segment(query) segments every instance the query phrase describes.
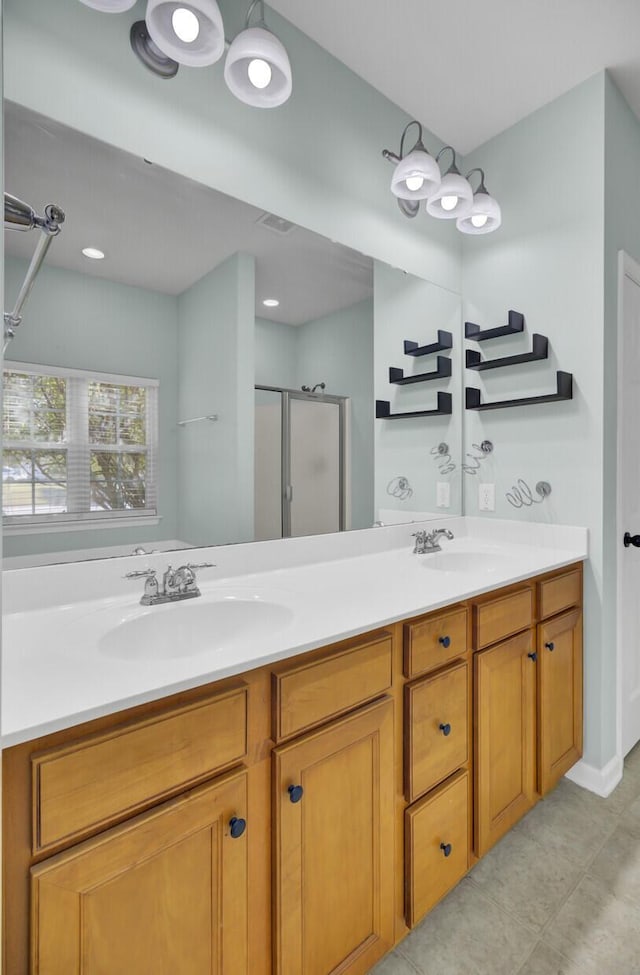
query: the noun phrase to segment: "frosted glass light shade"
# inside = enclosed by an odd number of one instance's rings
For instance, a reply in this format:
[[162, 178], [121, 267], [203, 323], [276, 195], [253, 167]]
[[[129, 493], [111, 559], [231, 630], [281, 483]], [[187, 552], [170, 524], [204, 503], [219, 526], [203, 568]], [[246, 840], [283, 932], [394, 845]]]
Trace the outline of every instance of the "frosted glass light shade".
[[[475, 192], [473, 199], [473, 205], [468, 214], [459, 218], [456, 224], [457, 229], [466, 234], [475, 235], [486, 234], [498, 229], [501, 224], [501, 213], [500, 206], [494, 198], [485, 192]], [[475, 219], [476, 223], [481, 223], [480, 227], [473, 224]]]
[[[391, 178], [391, 191], [396, 197], [409, 200], [419, 200], [428, 198], [436, 191], [441, 182], [441, 176], [439, 168], [435, 160], [424, 148], [416, 147], [399, 161]], [[411, 182], [407, 186], [407, 180], [418, 182], [422, 178], [422, 183], [415, 188], [411, 189]]]
[[117, 13], [126, 11], [132, 8], [137, 0], [79, 0], [85, 5], [99, 11], [111, 13]]
[[[231, 92], [244, 103], [255, 107], [272, 108], [285, 103], [292, 93], [292, 76], [291, 67], [285, 47], [272, 32], [263, 27], [250, 27], [238, 34], [230, 46], [225, 60], [224, 77]], [[267, 84], [259, 88], [250, 80], [249, 67], [255, 61], [265, 62], [271, 70], [271, 77]]]
[[[223, 55], [225, 42], [222, 17], [216, 0], [149, 0], [145, 16], [146, 24], [151, 39], [162, 53], [181, 64], [192, 66], [205, 66], [215, 63]], [[199, 30], [195, 39], [191, 42], [181, 40], [174, 28], [172, 19], [175, 10], [188, 10], [198, 18]]]
[[[473, 202], [473, 192], [470, 184], [462, 175], [455, 173], [447, 173], [442, 179], [440, 185], [432, 195], [427, 199], [426, 209], [429, 214], [439, 219], [458, 219], [466, 216], [471, 210]], [[458, 198], [455, 206], [447, 208], [447, 202], [445, 198], [449, 198], [449, 203], [452, 198]]]

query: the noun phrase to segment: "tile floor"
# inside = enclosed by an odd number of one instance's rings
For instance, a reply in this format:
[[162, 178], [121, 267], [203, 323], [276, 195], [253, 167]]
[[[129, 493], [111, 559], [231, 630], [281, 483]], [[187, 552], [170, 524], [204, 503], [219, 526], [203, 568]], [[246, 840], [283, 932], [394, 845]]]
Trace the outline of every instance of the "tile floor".
[[640, 744], [626, 758], [624, 779], [608, 799], [600, 798], [564, 780], [520, 822], [374, 971], [371, 975], [640, 975]]

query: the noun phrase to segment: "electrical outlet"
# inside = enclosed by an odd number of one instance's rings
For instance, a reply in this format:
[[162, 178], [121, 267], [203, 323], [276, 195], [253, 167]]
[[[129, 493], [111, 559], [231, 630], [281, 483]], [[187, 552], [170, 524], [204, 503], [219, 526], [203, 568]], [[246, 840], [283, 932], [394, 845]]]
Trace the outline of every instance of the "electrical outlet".
[[491, 483], [480, 483], [478, 489], [478, 503], [480, 511], [495, 511], [495, 484]]
[[447, 482], [437, 482], [437, 498], [436, 503], [438, 508], [449, 508], [451, 503], [450, 498], [450, 484]]

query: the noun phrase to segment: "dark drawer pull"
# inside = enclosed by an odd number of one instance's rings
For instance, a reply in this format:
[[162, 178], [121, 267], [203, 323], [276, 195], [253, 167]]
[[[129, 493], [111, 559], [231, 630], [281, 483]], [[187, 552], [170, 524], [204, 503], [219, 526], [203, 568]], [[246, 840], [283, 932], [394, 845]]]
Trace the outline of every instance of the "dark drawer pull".
[[231, 837], [235, 839], [241, 837], [244, 833], [246, 829], [246, 820], [238, 817], [232, 817], [229, 823], [230, 833]]
[[451, 644], [451, 640], [449, 636], [439, 636], [438, 641], [444, 648], [448, 648]]
[[535, 652], [530, 652], [526, 655], [533, 661], [537, 661], [537, 652], [533, 651]]
[[288, 792], [291, 803], [297, 803], [302, 799], [304, 791], [302, 785], [290, 785], [288, 788]]
[[555, 648], [555, 644], [552, 642], [547, 642], [543, 645], [550, 651], [553, 651]]
[[445, 858], [449, 857], [452, 851], [452, 846], [450, 843], [444, 844], [446, 843], [440, 843], [440, 848], [443, 852]]
[[451, 725], [448, 723], [440, 723], [439, 728], [442, 732], [445, 737], [449, 735], [451, 731]]

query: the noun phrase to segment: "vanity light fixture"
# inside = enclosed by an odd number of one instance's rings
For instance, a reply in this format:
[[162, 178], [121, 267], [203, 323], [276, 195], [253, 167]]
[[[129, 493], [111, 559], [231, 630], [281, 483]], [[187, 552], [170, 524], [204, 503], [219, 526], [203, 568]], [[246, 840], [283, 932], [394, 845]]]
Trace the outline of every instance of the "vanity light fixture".
[[278, 299], [274, 298], [266, 298], [262, 302], [265, 307], [272, 308], [278, 307], [280, 303]]
[[218, 61], [224, 52], [225, 42], [222, 17], [216, 0], [152, 0], [148, 0], [145, 21], [151, 40], [162, 53], [180, 64], [191, 66], [208, 66]]
[[[198, 67], [211, 65], [218, 61], [228, 46], [224, 70], [225, 82], [232, 93], [245, 104], [262, 108], [274, 108], [286, 102], [292, 93], [292, 71], [287, 51], [277, 36], [265, 26], [265, 0], [252, 0], [245, 19], [245, 27], [230, 44], [225, 39], [222, 17], [216, 0], [147, 0], [146, 18], [132, 23], [130, 30], [130, 44], [135, 54], [148, 69], [164, 79], [176, 77], [180, 64]], [[137, 0], [79, 0], [84, 4], [100, 11], [116, 13], [130, 9]], [[250, 25], [253, 12], [259, 5], [260, 17], [255, 27]]]
[[[244, 28], [231, 43], [227, 54], [224, 71], [225, 80], [231, 92], [244, 103], [256, 107], [270, 108], [279, 106], [288, 100], [292, 91], [292, 75], [290, 62], [284, 45], [266, 26], [264, 18], [264, 0], [253, 0], [248, 10]], [[251, 18], [256, 6], [260, 6], [260, 18], [256, 26], [250, 26]]]
[[460, 216], [456, 223], [457, 229], [466, 234], [473, 235], [487, 234], [499, 228], [501, 224], [501, 212], [499, 204], [487, 191], [484, 181], [484, 173], [482, 169], [476, 168], [469, 172], [468, 177], [475, 173], [480, 173], [480, 183], [473, 196], [472, 207], [468, 213]]
[[82, 249], [82, 254], [86, 257], [93, 260], [101, 260], [105, 258], [105, 253], [101, 250], [97, 248], [91, 247], [86, 247]]
[[[415, 120], [407, 124], [402, 134], [399, 155], [387, 148], [382, 151], [383, 157], [395, 165], [391, 183], [391, 191], [396, 196], [399, 208], [407, 218], [414, 218], [419, 213], [421, 199], [426, 199], [426, 211], [438, 219], [456, 219], [456, 228], [466, 234], [486, 234], [498, 229], [501, 224], [501, 211], [498, 203], [487, 191], [484, 181], [484, 172], [476, 167], [463, 177], [457, 166], [455, 150], [450, 146], [443, 147], [434, 159], [423, 145], [423, 126]], [[418, 125], [418, 138], [412, 149], [406, 154], [404, 145], [407, 132], [411, 125]], [[452, 152], [452, 161], [443, 176], [438, 164], [445, 151]], [[474, 194], [469, 178], [475, 173], [480, 173], [480, 182]]]

